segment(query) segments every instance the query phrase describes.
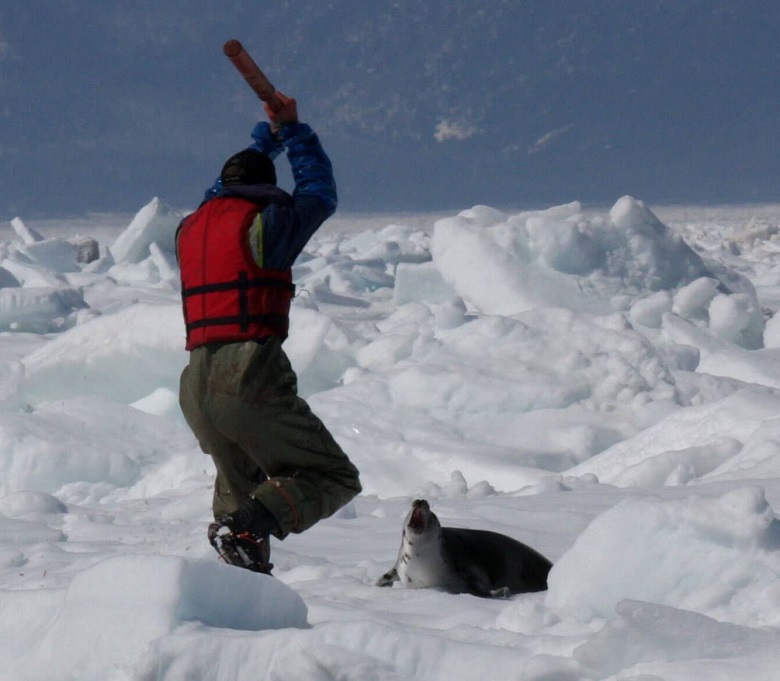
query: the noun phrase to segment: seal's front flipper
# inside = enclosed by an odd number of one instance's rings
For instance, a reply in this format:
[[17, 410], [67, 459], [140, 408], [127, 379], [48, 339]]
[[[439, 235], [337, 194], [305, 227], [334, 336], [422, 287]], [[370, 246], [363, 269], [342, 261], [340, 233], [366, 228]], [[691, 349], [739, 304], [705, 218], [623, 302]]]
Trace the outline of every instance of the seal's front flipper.
[[506, 586], [501, 588], [490, 591], [490, 596], [494, 598], [508, 598], [512, 595], [510, 588]]
[[392, 569], [380, 577], [376, 582], [376, 586], [384, 587], [391, 586], [395, 581], [399, 581], [399, 577], [397, 571], [394, 566]]

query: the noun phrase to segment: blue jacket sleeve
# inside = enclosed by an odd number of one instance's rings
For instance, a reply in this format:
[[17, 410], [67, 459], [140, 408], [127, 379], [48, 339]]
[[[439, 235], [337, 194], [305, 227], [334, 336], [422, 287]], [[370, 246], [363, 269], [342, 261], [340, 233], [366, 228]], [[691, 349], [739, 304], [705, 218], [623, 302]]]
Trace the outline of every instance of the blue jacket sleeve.
[[281, 129], [280, 138], [286, 149], [295, 183], [292, 206], [271, 203], [263, 212], [263, 238], [264, 266], [274, 269], [290, 268], [306, 244], [323, 222], [335, 212], [338, 200], [336, 186], [331, 162], [321, 145], [318, 137], [307, 124], [297, 123]]
[[318, 137], [308, 125], [301, 123], [283, 127], [279, 135], [287, 151], [288, 159], [291, 165], [295, 186], [292, 198], [315, 197], [325, 204], [328, 210], [328, 217], [335, 212], [338, 200], [336, 186], [331, 161], [323, 149]]

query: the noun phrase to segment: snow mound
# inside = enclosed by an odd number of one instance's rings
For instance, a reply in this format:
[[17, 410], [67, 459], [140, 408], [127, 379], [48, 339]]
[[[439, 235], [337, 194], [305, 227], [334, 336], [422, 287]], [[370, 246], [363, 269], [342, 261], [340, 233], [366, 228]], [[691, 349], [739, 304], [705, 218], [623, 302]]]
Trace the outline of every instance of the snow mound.
[[[7, 518], [0, 516], [0, 534], [3, 540], [3, 548], [0, 552], [0, 563], [3, 567], [12, 566], [18, 558], [18, 564], [23, 564], [26, 560], [23, 555], [14, 550], [19, 547], [26, 547], [53, 542], [63, 542], [67, 538], [61, 531], [51, 528], [41, 522]], [[9, 553], [8, 546], [14, 547]]]
[[592, 474], [601, 482], [623, 486], [662, 485], [674, 486], [737, 471], [743, 477], [755, 476], [757, 466], [763, 466], [777, 454], [778, 448], [767, 449], [773, 441], [771, 433], [780, 429], [775, 417], [780, 410], [780, 397], [760, 389], [743, 388], [722, 399], [699, 406], [692, 406], [674, 411], [633, 437], [623, 440], [570, 470], [566, 474], [577, 476]]
[[12, 518], [17, 518], [33, 514], [60, 514], [66, 511], [65, 505], [53, 495], [40, 492], [16, 492], [0, 498], [0, 515]]
[[618, 603], [625, 599], [635, 599], [695, 611], [738, 624], [779, 626], [780, 617], [780, 526], [760, 487], [736, 488], [720, 497], [691, 496], [682, 500], [662, 501], [650, 498], [625, 500], [596, 518], [578, 538], [573, 547], [557, 561], [550, 574], [546, 605], [583, 622], [598, 617], [611, 618]]
[[666, 226], [641, 202], [623, 196], [612, 209], [608, 219], [586, 221], [577, 202], [545, 211], [507, 216], [493, 209], [478, 207], [437, 222], [431, 247], [434, 261], [445, 279], [460, 295], [482, 313], [511, 315], [538, 307], [564, 307], [597, 313], [610, 312], [612, 296], [629, 293], [637, 296], [686, 284], [704, 275], [707, 270], [700, 257]]
[[420, 299], [441, 302], [451, 289], [479, 313], [493, 315], [513, 315], [538, 308], [560, 307], [596, 314], [630, 310], [632, 319], [639, 325], [662, 329], [664, 314], [673, 312], [709, 329], [715, 336], [749, 349], [761, 347], [764, 324], [754, 287], [743, 277], [713, 262], [705, 262], [679, 235], [664, 224], [640, 201], [626, 195], [615, 203], [607, 217], [586, 217], [577, 202], [540, 211], [507, 215], [482, 205], [436, 222], [431, 247], [432, 259], [444, 282], [414, 271], [403, 273], [397, 301], [409, 300], [411, 284], [420, 289]]
[[[534, 481], [526, 475], [528, 467], [562, 472], [631, 434], [631, 428], [646, 426], [684, 401], [668, 368], [655, 351], [619, 314], [592, 316], [561, 309], [537, 309], [510, 317], [484, 316], [466, 321], [462, 311], [457, 325], [455, 307], [442, 328], [438, 324], [435, 311], [420, 303], [407, 303], [379, 324], [379, 334], [355, 353], [359, 369], [347, 372], [343, 385], [311, 399], [316, 411], [336, 424], [335, 435], [357, 454], [368, 492], [391, 496], [408, 494], [427, 481], [442, 483], [457, 469], [471, 482], [485, 480], [499, 490], [518, 489]], [[414, 450], [422, 465], [388, 478], [383, 472]], [[404, 424], [404, 442], [395, 437], [399, 423]]]
[[129, 403], [145, 397], [162, 385], [176, 385], [188, 358], [181, 347], [184, 334], [182, 313], [180, 305], [157, 305], [141, 303], [124, 308], [113, 314], [96, 316], [69, 330], [24, 358], [26, 373], [24, 392], [26, 398], [33, 403], [75, 395], [98, 394], [120, 402]]
[[[626, 600], [617, 605], [617, 618], [607, 623], [606, 627], [586, 643], [574, 650], [574, 658], [596, 678], [605, 678], [638, 664], [690, 661], [692, 665], [687, 674], [675, 678], [703, 678], [696, 670], [695, 663], [702, 659], [723, 660], [724, 677], [716, 677], [730, 680], [734, 678], [735, 670], [725, 661], [731, 658], [754, 654], [762, 655], [780, 645], [780, 637], [777, 633], [720, 622], [700, 614], [678, 610], [670, 607]], [[706, 673], [706, 678], [713, 679], [712, 673]], [[645, 678], [660, 678], [654, 675]]]
[[[32, 412], [23, 411], [3, 413], [0, 418], [0, 439], [4, 445], [0, 450], [0, 494], [6, 495], [19, 491], [39, 491], [62, 496], [59, 491], [65, 486], [74, 485], [78, 488], [94, 483], [104, 490], [135, 485], [144, 474], [154, 475], [159, 463], [168, 461], [172, 455], [193, 449], [196, 445], [191, 434], [164, 418], [153, 416], [109, 400], [92, 397], [79, 397], [41, 405]], [[193, 470], [197, 470], [198, 460], [192, 459]]]
[[[75, 575], [63, 596], [42, 604], [50, 621], [26, 663], [19, 666], [30, 679], [50, 677], [52, 669], [58, 669], [59, 678], [99, 679], [108, 677], [115, 668], [130, 667], [138, 661], [153, 641], [170, 635], [190, 623], [198, 623], [210, 628], [255, 631], [293, 627], [308, 628], [306, 605], [297, 593], [274, 578], [228, 567], [215, 561], [192, 561], [170, 556], [127, 555], [107, 559]], [[28, 621], [41, 619], [41, 613], [16, 611], [0, 607], [0, 626], [4, 631], [23, 630]], [[0, 596], [13, 600], [16, 594], [3, 592]]]

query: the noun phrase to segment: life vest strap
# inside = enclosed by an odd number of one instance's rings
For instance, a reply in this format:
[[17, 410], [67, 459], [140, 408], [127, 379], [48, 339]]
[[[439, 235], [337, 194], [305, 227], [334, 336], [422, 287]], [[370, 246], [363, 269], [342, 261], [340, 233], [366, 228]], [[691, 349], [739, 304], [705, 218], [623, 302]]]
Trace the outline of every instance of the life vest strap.
[[265, 314], [263, 315], [240, 315], [208, 318], [204, 318], [186, 325], [187, 331], [214, 325], [246, 325], [254, 323], [266, 323], [281, 324], [287, 322], [287, 317], [280, 315]]
[[295, 293], [295, 286], [293, 283], [270, 277], [264, 277], [249, 279], [243, 271], [236, 280], [196, 286], [182, 289], [181, 296], [186, 297], [202, 294], [232, 290], [239, 290], [264, 286], [274, 286], [287, 289]]

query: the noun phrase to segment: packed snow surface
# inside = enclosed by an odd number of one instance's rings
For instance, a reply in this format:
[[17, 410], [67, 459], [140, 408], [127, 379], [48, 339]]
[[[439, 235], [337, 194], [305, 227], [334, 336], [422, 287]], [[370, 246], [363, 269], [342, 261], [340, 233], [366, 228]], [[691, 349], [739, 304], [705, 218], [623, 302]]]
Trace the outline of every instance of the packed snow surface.
[[[176, 681], [454, 679], [546, 681], [647, 680], [776, 681], [780, 667], [780, 306], [780, 206], [655, 209], [623, 196], [611, 208], [586, 210], [577, 203], [511, 214], [484, 205], [444, 215], [336, 216], [315, 235], [293, 270], [298, 289], [286, 348], [299, 375], [300, 390], [359, 467], [365, 492], [334, 517], [272, 546], [274, 578], [221, 565], [206, 540], [214, 468], [185, 425], [177, 404], [178, 377], [186, 362], [173, 237], [180, 215], [155, 198], [119, 230], [98, 216], [89, 222], [29, 224], [17, 217], [0, 235], [0, 679]], [[413, 499], [426, 497], [443, 525], [500, 531], [533, 547], [554, 561], [547, 592], [492, 599], [373, 584], [396, 560], [403, 519]]]

